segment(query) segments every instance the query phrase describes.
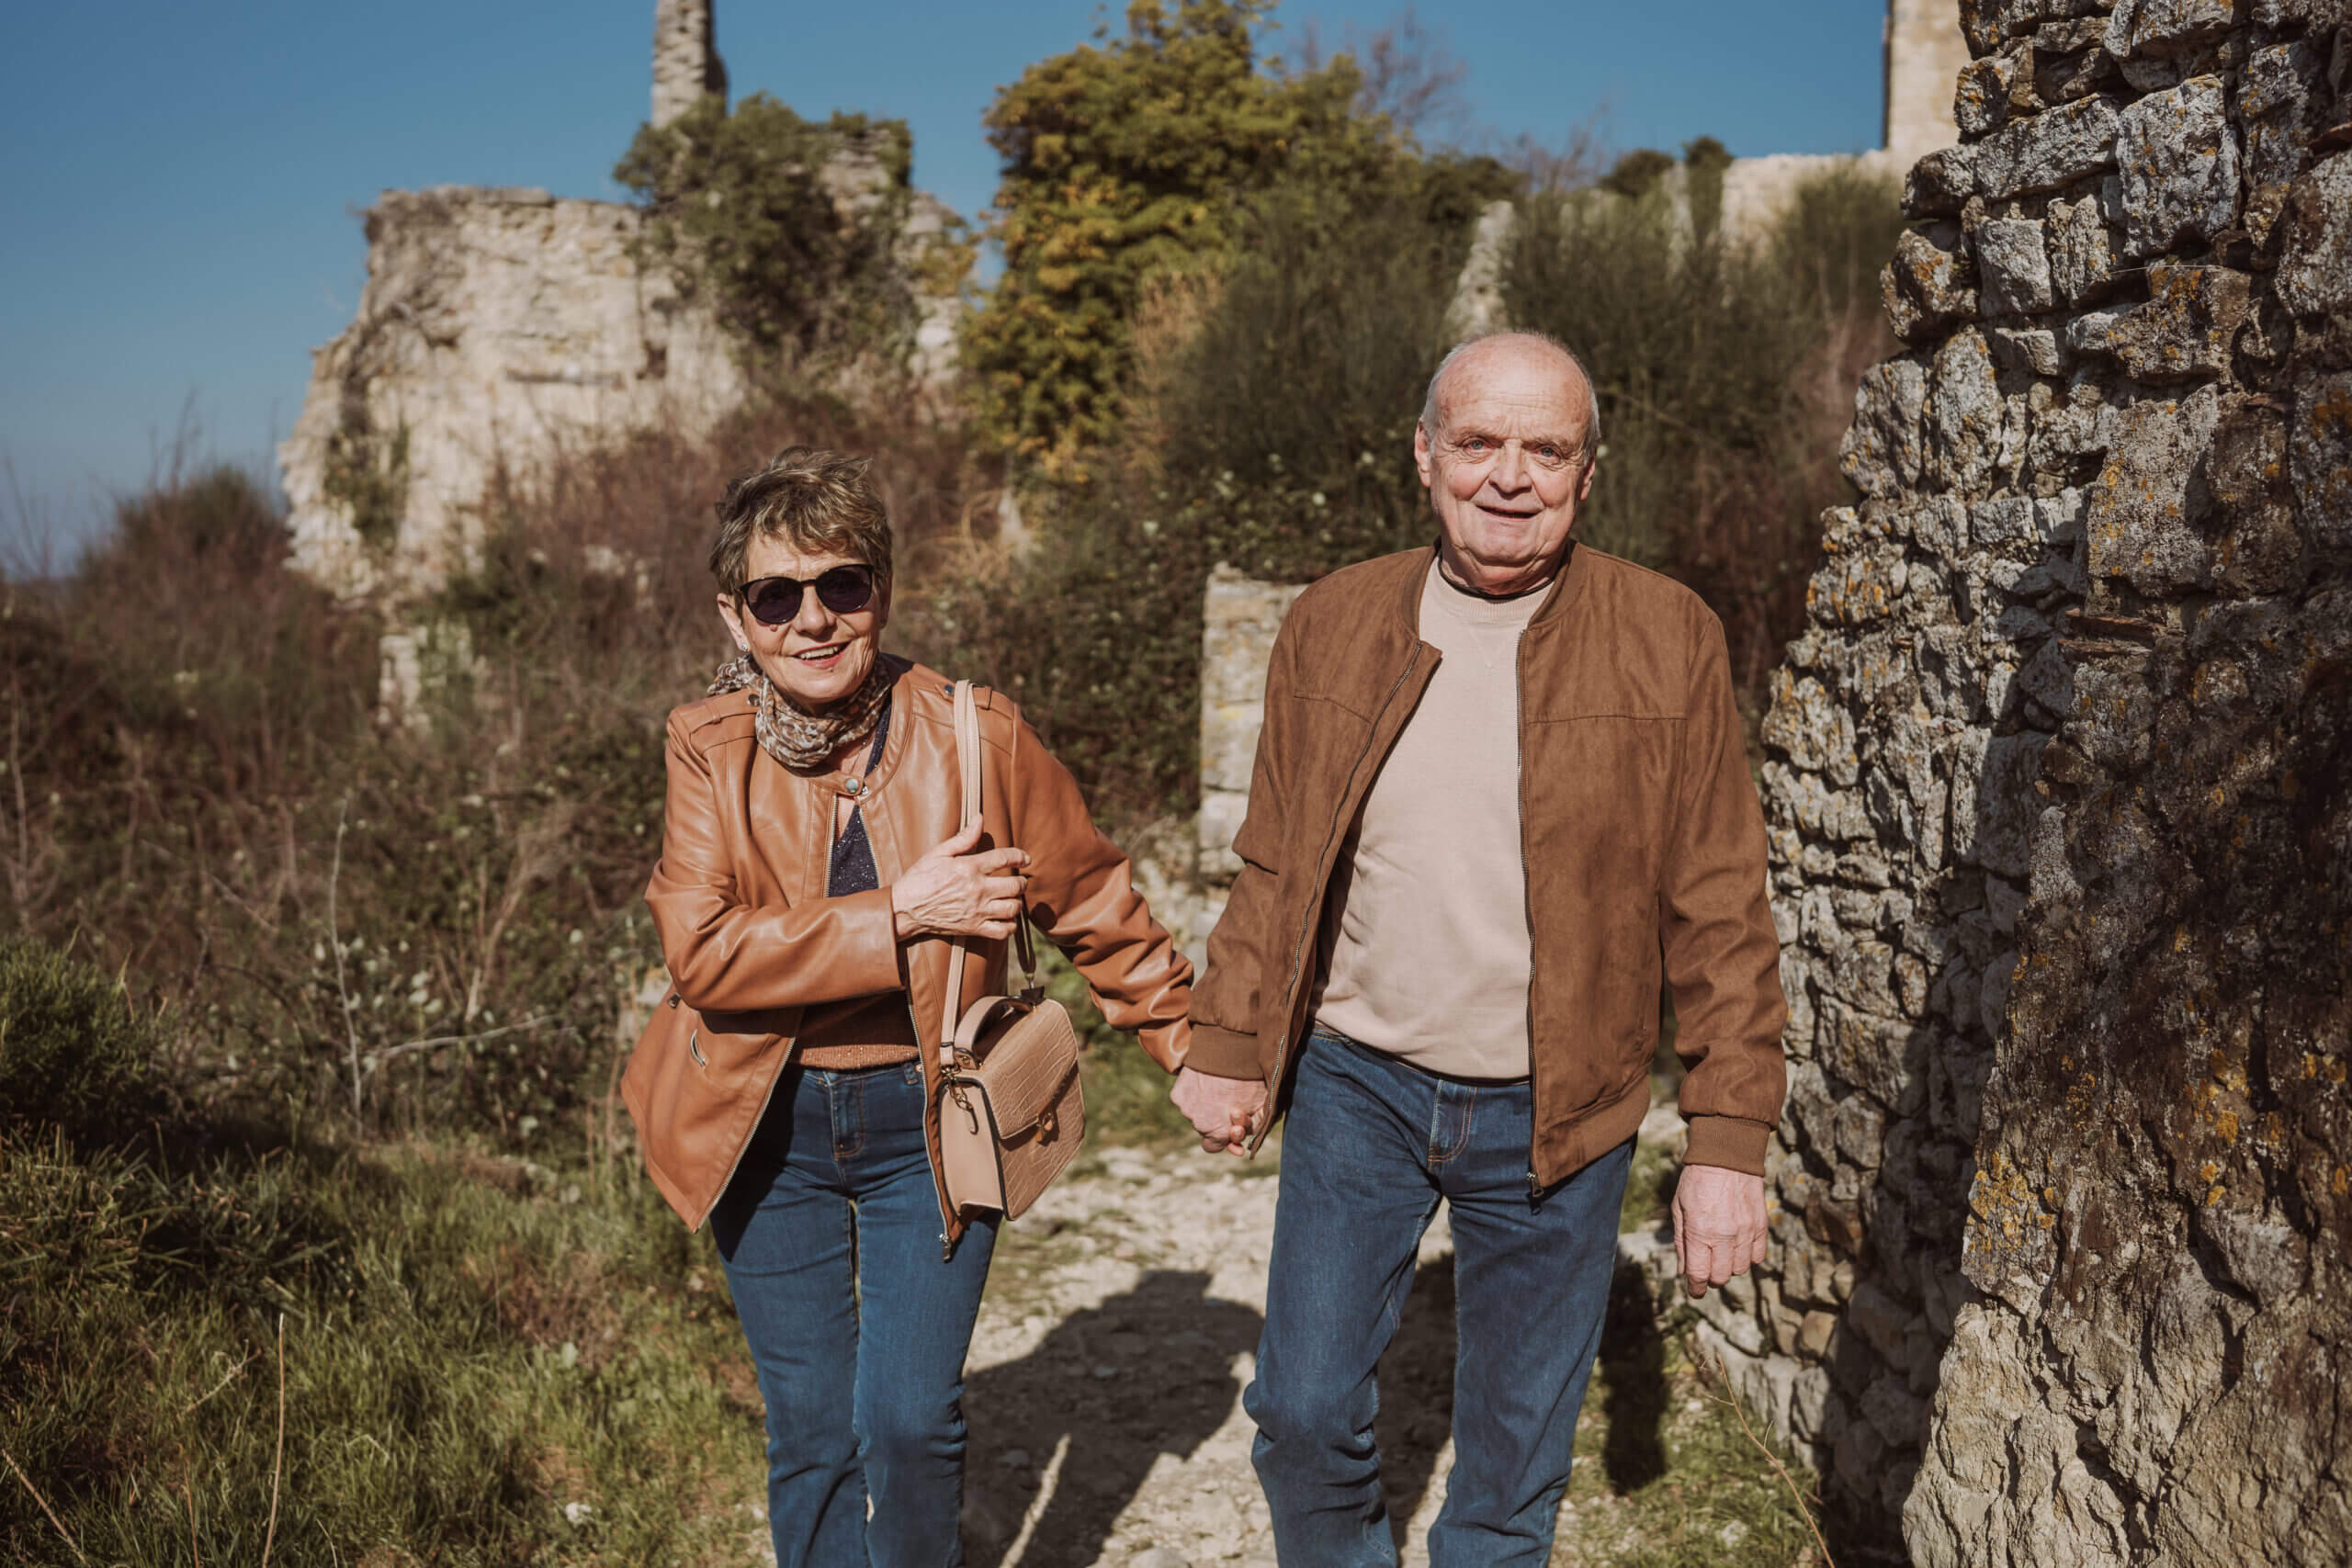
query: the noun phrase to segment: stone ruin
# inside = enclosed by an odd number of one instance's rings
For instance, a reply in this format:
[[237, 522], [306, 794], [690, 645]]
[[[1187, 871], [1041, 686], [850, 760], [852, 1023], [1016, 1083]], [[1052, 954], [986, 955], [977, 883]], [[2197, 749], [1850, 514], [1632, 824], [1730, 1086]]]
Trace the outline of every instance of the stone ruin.
[[[1884, 276], [1887, 310], [1907, 350], [1868, 373], [1841, 453], [1860, 502], [1827, 513], [1806, 628], [1775, 677], [1761, 772], [1790, 1019], [1791, 1102], [1770, 1154], [1771, 1257], [1762, 1269], [1699, 1303], [1698, 1336], [1777, 1434], [1820, 1470], [1838, 1560], [2031, 1566], [2352, 1562], [2352, 32], [2342, 0], [1967, 0], [1953, 115], [1963, 140], [1917, 163], [1905, 195], [1914, 222]], [[1295, 591], [1220, 580], [1210, 587], [1200, 842], [1212, 870], [1238, 818], [1257, 710], [1248, 670]], [[1623, 1248], [1665, 1293], [1658, 1236]]]
[[728, 96], [728, 77], [717, 47], [713, 0], [657, 0], [653, 49], [650, 123], [658, 128], [666, 126], [693, 107], [704, 96]]
[[[500, 475], [524, 475], [556, 454], [655, 423], [701, 431], [741, 404], [750, 389], [729, 337], [705, 302], [682, 297], [666, 266], [639, 258], [639, 210], [623, 203], [556, 197], [535, 188], [444, 187], [384, 193], [365, 216], [368, 276], [352, 325], [317, 352], [302, 412], [278, 453], [298, 567], [341, 595], [370, 597], [399, 613], [438, 586], [479, 541], [483, 496]], [[652, 123], [666, 124], [709, 93], [726, 94], [709, 0], [659, 0], [653, 46]], [[922, 254], [956, 220], [937, 199], [917, 190], [899, 234], [899, 252], [919, 310], [910, 369], [919, 381], [936, 386], [952, 371], [961, 299], [925, 288]], [[827, 164], [822, 176], [837, 209], [862, 214], [882, 199], [890, 178], [876, 144], [851, 141]], [[416, 632], [399, 630], [386, 643], [388, 695], [415, 693]]]

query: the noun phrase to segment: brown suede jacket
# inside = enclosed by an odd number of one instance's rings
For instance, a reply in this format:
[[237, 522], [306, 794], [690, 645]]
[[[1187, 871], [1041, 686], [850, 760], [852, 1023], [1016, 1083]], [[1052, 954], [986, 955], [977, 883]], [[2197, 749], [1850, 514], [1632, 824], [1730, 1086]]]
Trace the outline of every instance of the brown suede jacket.
[[[851, 774], [797, 775], [770, 759], [755, 742], [751, 694], [730, 693], [675, 709], [669, 720], [663, 851], [647, 891], [673, 987], [639, 1039], [621, 1085], [651, 1177], [690, 1227], [699, 1227], [725, 1190], [791, 1057], [805, 1009], [851, 998], [901, 991], [910, 1008], [927, 1080], [936, 1072], [951, 942], [938, 936], [898, 940], [889, 885], [960, 825], [960, 789], [949, 680], [911, 664], [898, 677], [883, 757], [854, 791]], [[1185, 1060], [1190, 966], [1132, 886], [1128, 858], [1094, 827], [1077, 785], [1001, 693], [976, 689], [983, 741], [983, 848], [1012, 844], [1029, 852], [1028, 912], [1084, 976], [1103, 1013], [1171, 1072]], [[854, 793], [862, 807], [881, 886], [836, 898], [825, 894], [837, 801]], [[1004, 987], [1007, 942], [973, 939], [956, 1012]], [[935, 1086], [925, 1112], [935, 1184], [940, 1162]], [[963, 1230], [940, 1188], [944, 1242]]]
[[[1533, 958], [1528, 1005], [1534, 1111], [1530, 1184], [1547, 1188], [1633, 1135], [1646, 1111], [1662, 971], [1673, 987], [1690, 1162], [1760, 1174], [1785, 1088], [1777, 939], [1768, 907], [1765, 831], [1744, 750], [1721, 625], [1694, 594], [1666, 578], [1589, 548], [1576, 547], [1518, 646], [1521, 830]], [[1413, 711], [1441, 655], [1418, 638], [1418, 604], [1433, 550], [1425, 548], [1364, 562], [1319, 581], [1295, 602], [1274, 641], [1247, 817], [1233, 846], [1242, 864], [1193, 995], [1191, 1066], [1216, 1076], [1263, 1078], [1279, 1100], [1308, 1023], [1327, 893], [1340, 848], [1390, 746]]]

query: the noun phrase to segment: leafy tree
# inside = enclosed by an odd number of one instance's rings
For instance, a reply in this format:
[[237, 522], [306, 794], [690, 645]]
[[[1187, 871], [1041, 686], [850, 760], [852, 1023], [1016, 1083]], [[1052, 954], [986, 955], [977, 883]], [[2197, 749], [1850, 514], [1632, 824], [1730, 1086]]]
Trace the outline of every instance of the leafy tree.
[[1003, 164], [991, 233], [1002, 246], [1006, 269], [989, 301], [966, 326], [966, 362], [978, 377], [983, 437], [1056, 480], [1086, 479], [1090, 457], [1116, 434], [1130, 368], [1130, 323], [1148, 278], [1223, 254], [1230, 246], [1238, 201], [1283, 179], [1302, 188], [1346, 188], [1376, 179], [1404, 147], [1384, 118], [1354, 112], [1361, 77], [1348, 59], [1285, 78], [1260, 71], [1257, 44], [1272, 0], [1134, 0], [1125, 33], [1039, 62], [1001, 93], [984, 118]]

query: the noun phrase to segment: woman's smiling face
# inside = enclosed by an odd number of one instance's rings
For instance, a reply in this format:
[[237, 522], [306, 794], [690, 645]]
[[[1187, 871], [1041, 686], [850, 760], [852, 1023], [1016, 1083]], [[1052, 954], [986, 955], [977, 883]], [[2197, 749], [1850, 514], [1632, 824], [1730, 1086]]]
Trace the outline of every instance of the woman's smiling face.
[[[751, 653], [767, 676], [792, 703], [807, 711], [820, 711], [858, 691], [873, 667], [888, 609], [887, 590], [877, 583], [870, 602], [862, 609], [842, 615], [825, 608], [812, 586], [802, 588], [797, 615], [780, 626], [760, 623], [730, 592], [718, 595], [718, 608], [738, 648]], [[752, 538], [746, 558], [745, 581], [785, 575], [808, 584], [831, 567], [866, 564], [841, 552], [803, 553], [782, 538], [763, 535]]]

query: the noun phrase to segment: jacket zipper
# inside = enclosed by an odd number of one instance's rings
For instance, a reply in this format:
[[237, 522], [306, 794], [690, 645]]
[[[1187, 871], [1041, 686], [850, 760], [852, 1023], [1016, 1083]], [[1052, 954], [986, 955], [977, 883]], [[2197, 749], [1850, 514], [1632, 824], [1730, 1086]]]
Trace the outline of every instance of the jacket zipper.
[[931, 1159], [929, 1131], [935, 1098], [933, 1073], [939, 1072], [941, 1084], [944, 1083], [945, 1069], [936, 1048], [922, 1045], [922, 1032], [915, 1011], [910, 975], [908, 994], [908, 1011], [919, 1051], [918, 1066], [923, 1088], [926, 1157], [934, 1183], [934, 1195], [940, 1205], [942, 1216], [941, 1244], [943, 1263], [951, 1260], [955, 1243], [952, 1235], [953, 1217], [948, 1209], [942, 1177], [935, 1162]]
[[724, 1196], [729, 1187], [771, 1104], [777, 1085], [788, 1070], [797, 1046], [797, 1038], [786, 1044], [783, 1062], [771, 1078], [761, 1101], [759, 1110], [751, 1124], [752, 1134], [745, 1136], [717, 1190], [709, 1207], [706, 1209], [696, 1227], [707, 1220], [709, 1213]]
[[1522, 874], [1522, 899], [1530, 933], [1531, 969], [1525, 1000], [1524, 1019], [1529, 1046], [1529, 1080], [1531, 1109], [1531, 1133], [1526, 1181], [1531, 1202], [1540, 1196], [1541, 1187], [1535, 1168], [1535, 1140], [1540, 1122], [1534, 1111], [1540, 1100], [1532, 1013], [1533, 990], [1532, 875], [1529, 868], [1526, 831], [1524, 740], [1524, 640], [1527, 631], [1523, 626], [1514, 650], [1514, 740], [1516, 773], [1515, 793]]
[[[1254, 1156], [1271, 1134], [1272, 1101], [1280, 1091], [1294, 1029], [1292, 1015], [1296, 1012], [1298, 999], [1296, 992], [1305, 946], [1316, 921], [1321, 901], [1317, 897], [1307, 901], [1284, 990], [1285, 1025], [1268, 1081], [1268, 1111], [1248, 1146]], [[1340, 800], [1353, 794], [1353, 783], [1396, 694], [1417, 669], [1421, 646], [1417, 638], [1414, 650], [1388, 693], [1367, 732], [1366, 743], [1352, 766]], [[1329, 853], [1343, 815], [1335, 809], [1317, 866], [1323, 869], [1323, 856]], [[1329, 868], [1324, 868], [1317, 886], [1328, 888]]]

